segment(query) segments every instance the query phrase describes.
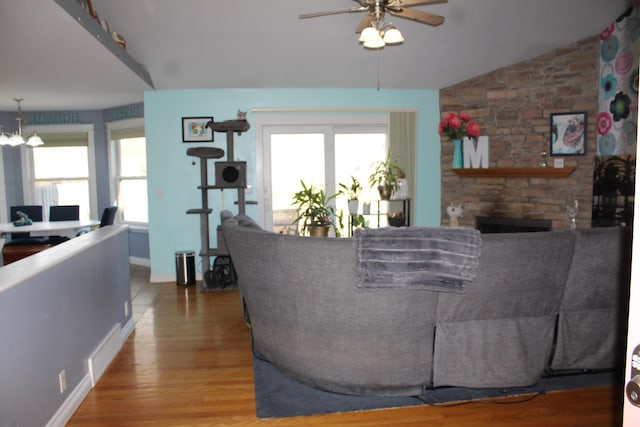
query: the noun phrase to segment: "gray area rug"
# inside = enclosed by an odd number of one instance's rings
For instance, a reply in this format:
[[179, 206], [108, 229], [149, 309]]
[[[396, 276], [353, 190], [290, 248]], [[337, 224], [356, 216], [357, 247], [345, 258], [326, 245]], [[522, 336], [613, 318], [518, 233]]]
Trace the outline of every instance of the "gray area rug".
[[422, 405], [446, 405], [447, 403], [471, 401], [499, 397], [514, 396], [565, 390], [607, 386], [622, 383], [622, 374], [614, 371], [550, 377], [544, 378], [535, 386], [523, 388], [493, 389], [472, 389], [452, 387], [444, 387], [428, 390], [420, 397], [376, 397], [343, 395], [318, 390], [300, 383], [282, 374], [268, 362], [254, 357], [253, 363], [254, 367], [257, 418], [280, 418], [389, 408]]

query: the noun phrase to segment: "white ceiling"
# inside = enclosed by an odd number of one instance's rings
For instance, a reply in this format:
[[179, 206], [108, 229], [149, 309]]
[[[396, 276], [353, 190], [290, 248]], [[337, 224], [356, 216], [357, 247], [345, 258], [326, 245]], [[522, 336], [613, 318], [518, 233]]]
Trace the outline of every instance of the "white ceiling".
[[[444, 16], [445, 24], [436, 28], [399, 18], [390, 20], [404, 33], [405, 43], [399, 46], [389, 46], [378, 52], [366, 50], [359, 45], [354, 30], [364, 14], [350, 13], [300, 20], [298, 14], [354, 7], [358, 4], [351, 0], [241, 0], [225, 1], [203, 0], [91, 0], [99, 16], [107, 20], [111, 29], [122, 34], [126, 40], [128, 53], [148, 70], [156, 89], [253, 88], [375, 88], [379, 83], [382, 89], [439, 89], [504, 66], [534, 57], [600, 32], [631, 4], [631, 0], [451, 0], [447, 3], [414, 8]], [[15, 110], [14, 97], [24, 97], [23, 110], [33, 111], [107, 108], [142, 101], [144, 91], [153, 89], [119, 61], [52, 0], [0, 0], [0, 34], [4, 42], [0, 45], [0, 111]]]

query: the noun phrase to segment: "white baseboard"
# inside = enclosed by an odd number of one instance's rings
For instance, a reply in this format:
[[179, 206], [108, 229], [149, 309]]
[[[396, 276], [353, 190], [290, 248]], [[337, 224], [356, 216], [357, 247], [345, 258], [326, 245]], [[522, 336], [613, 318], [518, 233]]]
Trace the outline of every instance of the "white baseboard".
[[91, 385], [94, 386], [104, 373], [111, 362], [117, 354], [122, 346], [122, 336], [121, 325], [117, 323], [89, 357], [88, 362], [89, 375], [91, 380]]
[[88, 372], [71, 392], [67, 398], [48, 422], [45, 427], [64, 427], [103, 374], [110, 363], [115, 357], [121, 348], [124, 342], [131, 334], [135, 328], [135, 321], [131, 317], [127, 322], [123, 328], [120, 324], [116, 324], [94, 351], [88, 360]]
[[150, 267], [150, 259], [130, 256], [129, 259], [130, 264], [147, 267]]
[[92, 388], [91, 377], [87, 374], [82, 379], [76, 387], [71, 392], [67, 398], [48, 422], [47, 422], [46, 427], [64, 427], [68, 422], [91, 390]]
[[131, 317], [124, 326], [121, 331], [121, 342], [124, 343], [133, 332], [135, 328], [135, 322], [133, 318], [134, 317]]
[[156, 274], [152, 273], [151, 272], [149, 281], [153, 283], [160, 282], [175, 282], [176, 280], [176, 275], [174, 274]]

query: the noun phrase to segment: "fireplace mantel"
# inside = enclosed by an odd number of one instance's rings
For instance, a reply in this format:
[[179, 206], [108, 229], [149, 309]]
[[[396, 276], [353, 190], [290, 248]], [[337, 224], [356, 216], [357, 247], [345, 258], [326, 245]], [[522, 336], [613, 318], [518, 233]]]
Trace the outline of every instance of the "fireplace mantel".
[[451, 170], [461, 178], [489, 178], [502, 177], [525, 178], [565, 178], [570, 176], [576, 168], [572, 167], [553, 168], [531, 167], [525, 168], [455, 168]]

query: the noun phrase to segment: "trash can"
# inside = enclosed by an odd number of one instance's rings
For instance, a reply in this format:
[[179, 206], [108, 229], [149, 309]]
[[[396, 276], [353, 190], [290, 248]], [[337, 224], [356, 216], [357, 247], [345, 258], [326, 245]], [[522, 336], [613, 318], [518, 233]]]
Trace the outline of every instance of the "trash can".
[[180, 251], [175, 253], [176, 273], [176, 284], [184, 286], [195, 284], [195, 255], [194, 251]]

